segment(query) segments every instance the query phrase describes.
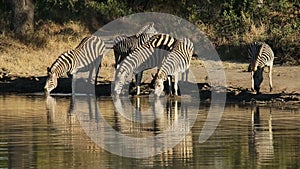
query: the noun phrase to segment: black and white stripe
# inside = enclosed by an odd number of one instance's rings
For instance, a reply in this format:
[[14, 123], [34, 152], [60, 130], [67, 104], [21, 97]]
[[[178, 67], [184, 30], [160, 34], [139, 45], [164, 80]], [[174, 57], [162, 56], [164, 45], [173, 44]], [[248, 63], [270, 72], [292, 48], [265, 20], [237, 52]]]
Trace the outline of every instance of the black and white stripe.
[[145, 43], [154, 35], [158, 33], [158, 32], [154, 27], [154, 23], [151, 23], [144, 26], [135, 34], [131, 36], [127, 36], [123, 35], [116, 37], [113, 48], [115, 57], [115, 68], [119, 67], [118, 66], [125, 58], [127, 56], [131, 53], [132, 53], [134, 49], [141, 46]]
[[[177, 41], [175, 46], [171, 53], [166, 57], [164, 59], [157, 74], [157, 78], [155, 82], [155, 89], [154, 93], [156, 96], [160, 96], [164, 88], [163, 82], [167, 79], [169, 75], [174, 76], [174, 83], [175, 95], [178, 95], [178, 74], [180, 73], [184, 73], [189, 70], [190, 62], [194, 52], [194, 48], [193, 44], [189, 39], [185, 38], [182, 39]], [[189, 77], [185, 77], [187, 78], [186, 81]]]
[[49, 67], [47, 68], [48, 76], [44, 89], [46, 94], [48, 94], [54, 89], [57, 87], [57, 79], [61, 77], [66, 74], [70, 74], [72, 75], [77, 72], [77, 70], [81, 68], [86, 67], [96, 66], [97, 67], [101, 65], [92, 65], [94, 61], [100, 57], [100, 61], [105, 50], [105, 46], [104, 42], [100, 39], [100, 37], [92, 35], [93, 36], [85, 37], [76, 48], [65, 52], [58, 57], [55, 61], [49, 69]]
[[[117, 70], [114, 89], [115, 94], [120, 94], [124, 84], [129, 76], [140, 72], [144, 70], [156, 67], [160, 67], [161, 64], [165, 56], [166, 56], [172, 51], [178, 40], [175, 38], [167, 34], [156, 34], [149, 39], [149, 41], [140, 47], [137, 48], [128, 56], [121, 63]], [[141, 79], [137, 79], [138, 82]]]
[[263, 77], [263, 71], [264, 67], [269, 67], [269, 80], [270, 92], [271, 92], [273, 87], [272, 82], [272, 71], [274, 58], [274, 54], [271, 48], [268, 44], [261, 42], [254, 42], [249, 46], [248, 51], [248, 55], [250, 59], [249, 68], [248, 66], [248, 71], [251, 72], [251, 88], [254, 92], [254, 89], [258, 94], [260, 89], [260, 84], [262, 83]]
[[[154, 27], [154, 23], [151, 23], [146, 25], [138, 31], [135, 35], [129, 36], [118, 36], [115, 40], [114, 46], [113, 47], [115, 58], [115, 68], [118, 68], [119, 64], [130, 54], [137, 48], [141, 46], [147, 42], [152, 36], [158, 33], [158, 32]], [[140, 86], [143, 72], [142, 71], [135, 75], [137, 76], [136, 77], [137, 95], [141, 94], [140, 93]]]

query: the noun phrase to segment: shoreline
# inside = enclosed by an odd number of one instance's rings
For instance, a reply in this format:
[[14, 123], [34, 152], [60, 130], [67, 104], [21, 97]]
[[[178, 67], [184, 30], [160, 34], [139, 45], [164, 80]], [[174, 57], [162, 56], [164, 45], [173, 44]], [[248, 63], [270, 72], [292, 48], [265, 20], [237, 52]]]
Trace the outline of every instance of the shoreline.
[[[284, 93], [280, 92], [255, 94], [248, 89], [232, 87], [231, 86], [226, 88], [226, 103], [232, 103], [255, 104], [285, 104], [300, 105], [300, 93], [295, 92], [291, 93]], [[15, 77], [11, 79], [7, 78], [0, 78], [0, 95], [25, 95], [29, 96], [38, 95], [44, 96], [43, 88], [47, 77], [37, 77], [21, 78]], [[52, 96], [71, 96], [71, 78], [60, 78], [59, 81], [59, 85], [53, 92]], [[196, 83], [199, 89], [200, 103], [210, 103], [211, 97], [211, 91], [210, 87], [207, 87], [207, 83]], [[111, 97], [111, 84], [107, 82], [101, 82], [97, 84], [95, 89], [96, 97]], [[130, 95], [128, 97], [147, 97], [150, 92], [149, 90], [143, 90], [144, 91], [140, 96]], [[144, 89], [148, 88], [149, 83], [143, 83], [140, 89]], [[131, 94], [135, 93], [132, 90], [130, 93]], [[173, 99], [179, 99], [182, 97], [178, 97]]]

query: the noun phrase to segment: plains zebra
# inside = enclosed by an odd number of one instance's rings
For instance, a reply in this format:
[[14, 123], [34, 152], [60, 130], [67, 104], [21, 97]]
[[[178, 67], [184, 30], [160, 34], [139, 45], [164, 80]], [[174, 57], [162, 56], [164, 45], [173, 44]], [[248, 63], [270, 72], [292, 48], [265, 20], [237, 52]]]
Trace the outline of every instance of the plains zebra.
[[[118, 36], [115, 41], [115, 43], [113, 47], [115, 58], [115, 68], [117, 68], [122, 61], [131, 53], [137, 48], [141, 46], [145, 43], [154, 35], [158, 33], [158, 32], [154, 27], [154, 23], [151, 23], [146, 25], [138, 31], [135, 35], [129, 36]], [[137, 95], [141, 94], [140, 93], [140, 86], [143, 72], [142, 71], [136, 74], [136, 79]]]
[[60, 55], [55, 61], [50, 68], [48, 66], [47, 70], [48, 76], [44, 89], [46, 94], [49, 94], [52, 90], [56, 88], [58, 83], [57, 80], [59, 78], [65, 74], [69, 74], [74, 75], [78, 70], [78, 69], [82, 68], [86, 66], [95, 66], [97, 67], [101, 65], [92, 65], [95, 60], [100, 59], [100, 62], [105, 49], [105, 45], [103, 41], [97, 36], [91, 35], [93, 36], [86, 37], [82, 40], [78, 46], [74, 49], [69, 50]]
[[[114, 91], [116, 95], [119, 95], [127, 78], [128, 77], [134, 73], [138, 73], [141, 71], [152, 68], [160, 66], [164, 58], [168, 53], [172, 51], [177, 41], [177, 39], [167, 34], [156, 34], [151, 37], [145, 44], [137, 48], [128, 56], [121, 63], [116, 72]], [[136, 80], [139, 81], [139, 79]]]
[[254, 42], [249, 46], [248, 51], [248, 55], [250, 59], [249, 68], [248, 66], [248, 71], [251, 72], [251, 88], [253, 92], [255, 90], [258, 94], [260, 89], [260, 84], [262, 83], [263, 79], [263, 71], [264, 67], [269, 67], [269, 80], [270, 92], [271, 92], [273, 88], [272, 81], [272, 71], [274, 58], [274, 54], [271, 48], [268, 44], [261, 42]]
[[178, 95], [178, 75], [180, 72], [183, 73], [189, 70], [190, 62], [194, 52], [194, 48], [193, 44], [189, 39], [185, 38], [184, 38], [180, 40], [178, 40], [171, 53], [166, 57], [164, 59], [157, 74], [157, 78], [155, 82], [155, 89], [154, 93], [156, 96], [160, 96], [164, 88], [163, 82], [167, 79], [169, 75], [175, 76], [174, 77], [174, 83], [175, 95]]
[[125, 58], [127, 56], [136, 48], [143, 45], [145, 43], [155, 34], [159, 33], [158, 32], [154, 27], [154, 23], [150, 23], [141, 28], [137, 33], [131, 36], [127, 36], [121, 35], [122, 36], [117, 36], [114, 42], [113, 51], [114, 49], [115, 61], [115, 68], [119, 67], [118, 66]]

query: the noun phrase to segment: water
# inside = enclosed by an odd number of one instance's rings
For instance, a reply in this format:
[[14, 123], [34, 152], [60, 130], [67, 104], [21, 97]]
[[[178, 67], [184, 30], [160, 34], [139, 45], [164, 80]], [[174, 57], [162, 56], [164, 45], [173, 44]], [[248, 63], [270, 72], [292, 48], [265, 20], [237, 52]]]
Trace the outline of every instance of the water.
[[[110, 97], [103, 97], [93, 101], [93, 98], [79, 97], [71, 103], [72, 99], [68, 96], [56, 96], [48, 98], [41, 96], [30, 96], [2, 95], [0, 99], [0, 168], [145, 168], [275, 168], [300, 168], [300, 117], [299, 106], [274, 107], [265, 105], [255, 106], [236, 104], [230, 104], [226, 105], [221, 121], [208, 139], [203, 143], [199, 143], [200, 132], [205, 124], [210, 125], [213, 129], [215, 120], [206, 121], [210, 104], [193, 104], [195, 100], [191, 99], [174, 100], [162, 99], [157, 101], [147, 97], [138, 99], [134, 98], [129, 100], [123, 99], [113, 101]], [[130, 158], [129, 155], [137, 155], [144, 158]], [[159, 153], [149, 157], [143, 157], [153, 153]], [[141, 137], [148, 141], [145, 146]], [[115, 155], [123, 152], [123, 156]]]

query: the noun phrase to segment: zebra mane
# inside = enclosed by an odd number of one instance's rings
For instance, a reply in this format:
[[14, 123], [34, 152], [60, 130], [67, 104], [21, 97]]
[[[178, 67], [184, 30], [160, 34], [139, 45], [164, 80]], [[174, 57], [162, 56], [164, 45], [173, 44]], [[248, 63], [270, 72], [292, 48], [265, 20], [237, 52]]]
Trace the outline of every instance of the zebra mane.
[[83, 47], [84, 45], [88, 40], [89, 39], [93, 36], [86, 36], [88, 37], [84, 37], [79, 44], [75, 49], [78, 49]]
[[[265, 43], [261, 42], [255, 42], [251, 43], [249, 48], [248, 51], [248, 58], [251, 59], [256, 59], [251, 57], [255, 56], [256, 57], [260, 54], [262, 47], [262, 45]], [[253, 53], [253, 50], [258, 52], [254, 53]], [[251, 48], [251, 52], [249, 51]], [[255, 48], [256, 50], [253, 49]]]

